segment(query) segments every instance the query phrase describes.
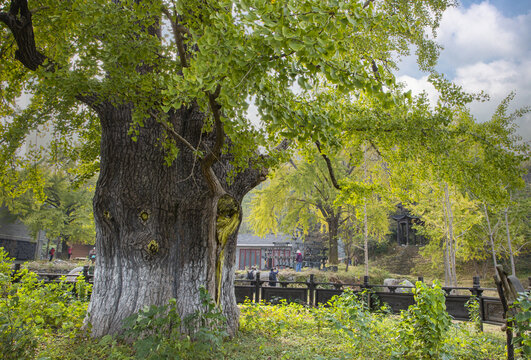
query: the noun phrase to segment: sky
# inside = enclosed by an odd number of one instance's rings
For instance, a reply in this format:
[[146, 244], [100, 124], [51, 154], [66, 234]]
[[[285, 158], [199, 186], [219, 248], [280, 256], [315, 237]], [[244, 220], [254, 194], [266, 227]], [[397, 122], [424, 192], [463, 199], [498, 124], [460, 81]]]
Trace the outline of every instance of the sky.
[[[481, 122], [489, 119], [501, 101], [512, 91], [517, 92], [513, 102], [512, 109], [531, 105], [531, 0], [461, 0], [461, 6], [447, 10], [443, 17], [436, 39], [443, 47], [436, 70], [444, 74], [446, 78], [463, 87], [464, 91], [477, 92], [483, 90], [490, 95], [490, 101], [485, 103], [473, 103], [470, 107], [475, 117]], [[428, 74], [419, 71], [413, 56], [401, 60], [400, 69], [396, 75], [398, 80], [406, 83], [407, 87], [417, 94], [425, 89], [432, 100], [436, 99], [435, 90], [427, 81]], [[527, 142], [531, 142], [531, 113], [516, 122], [519, 126], [518, 133]]]

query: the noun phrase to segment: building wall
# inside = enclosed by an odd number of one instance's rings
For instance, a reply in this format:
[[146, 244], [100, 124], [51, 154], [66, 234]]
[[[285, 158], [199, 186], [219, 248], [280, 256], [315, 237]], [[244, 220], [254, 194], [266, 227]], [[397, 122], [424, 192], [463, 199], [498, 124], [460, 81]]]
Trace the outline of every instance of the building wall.
[[26, 227], [11, 214], [6, 207], [0, 207], [0, 247], [3, 247], [8, 254], [8, 256], [22, 261], [33, 260], [35, 255], [35, 247], [36, 245], [30, 235]]
[[247, 247], [237, 247], [237, 260], [236, 258], [237, 265], [237, 269], [241, 270], [255, 266], [259, 269], [263, 269], [262, 258], [262, 249], [258, 247]]
[[0, 207], [0, 238], [3, 239], [31, 241], [33, 240], [30, 235], [28, 230], [25, 225], [20, 222], [16, 217], [9, 213], [9, 210], [5, 207]]
[[18, 240], [4, 239], [0, 238], [0, 248], [3, 248], [7, 252], [9, 257], [13, 258], [19, 261], [26, 261], [33, 260], [35, 255], [35, 251], [36, 243], [28, 241], [22, 240]]
[[293, 257], [295, 254], [291, 248], [281, 247], [277, 247], [269, 245], [261, 245], [257, 246], [245, 245], [237, 245], [236, 268], [242, 270], [255, 266], [260, 270], [268, 270], [272, 267], [279, 267], [284, 268], [293, 267]]
[[72, 259], [79, 258], [83, 258], [87, 259], [88, 257], [89, 252], [94, 246], [95, 245], [81, 244], [73, 244], [72, 247]]

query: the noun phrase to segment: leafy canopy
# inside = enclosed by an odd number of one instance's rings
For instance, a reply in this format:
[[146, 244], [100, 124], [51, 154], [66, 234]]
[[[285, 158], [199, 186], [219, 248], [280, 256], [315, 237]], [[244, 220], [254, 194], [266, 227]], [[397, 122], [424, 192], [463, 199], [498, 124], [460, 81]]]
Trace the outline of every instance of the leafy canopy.
[[[100, 129], [96, 111], [99, 101], [111, 101], [114, 105], [133, 104], [135, 113], [130, 131], [133, 141], [148, 115], [165, 124], [168, 112], [195, 104], [209, 116], [202, 128], [209, 132], [214, 125], [208, 101], [211, 94], [216, 93], [225, 133], [231, 138], [235, 165], [247, 166], [249, 158], [260, 145], [268, 148], [286, 137], [301, 145], [318, 140], [324, 143], [333, 143], [341, 123], [350, 114], [345, 111], [359, 93], [378, 97], [386, 106], [401, 99], [392, 93], [395, 55], [407, 55], [411, 44], [416, 45], [420, 68], [429, 69], [434, 63], [440, 48], [427, 36], [426, 31], [435, 31], [444, 10], [455, 2], [448, 0], [413, 2], [407, 0], [377, 1], [300, 0], [180, 1], [63, 1], [37, 0], [29, 2], [36, 45], [45, 58], [44, 64], [31, 73], [14, 58], [17, 47], [6, 26], [0, 26], [0, 38], [9, 39], [0, 46], [0, 77], [4, 80], [0, 89], [0, 116], [6, 119], [0, 127], [0, 162], [4, 185], [14, 187], [17, 182], [16, 169], [33, 163], [32, 154], [21, 154], [16, 150], [23, 145], [28, 133], [50, 123], [54, 148], [81, 162], [79, 177], [87, 177], [98, 169]], [[175, 138], [169, 135], [160, 139], [169, 163], [179, 157]], [[260, 128], [253, 125], [247, 111], [251, 101], [256, 104], [261, 120]], [[32, 94], [30, 104], [22, 110], [16, 107], [16, 99], [23, 94]], [[10, 7], [9, 0], [0, 0], [0, 13], [7, 14]]]

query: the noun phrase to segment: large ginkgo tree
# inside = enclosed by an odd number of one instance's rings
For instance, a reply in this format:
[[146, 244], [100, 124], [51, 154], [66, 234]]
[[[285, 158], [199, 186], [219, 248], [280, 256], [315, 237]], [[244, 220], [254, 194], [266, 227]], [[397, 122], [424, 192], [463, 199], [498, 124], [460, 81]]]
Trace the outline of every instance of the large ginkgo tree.
[[[77, 162], [81, 178], [99, 171], [94, 200], [97, 257], [95, 283], [87, 318], [94, 336], [121, 332], [122, 320], [145, 305], [161, 305], [174, 297], [181, 317], [201, 309], [200, 287], [205, 287], [227, 315], [230, 334], [237, 330], [238, 318], [233, 288], [236, 236], [241, 216], [240, 205], [243, 196], [264, 178], [267, 168], [290, 148], [319, 143], [325, 149], [337, 136], [338, 125], [349, 113], [339, 113], [345, 103], [356, 101], [356, 95], [362, 93], [389, 105], [402, 100], [392, 94], [394, 59], [408, 53], [410, 45], [415, 45], [422, 70], [433, 66], [439, 49], [425, 32], [436, 29], [442, 13], [454, 1], [366, 0], [239, 0], [153, 0], [66, 0], [0, 0], [0, 135], [0, 168], [4, 188], [18, 186], [16, 172], [32, 162], [32, 152], [20, 151], [31, 131], [46, 127], [54, 135], [51, 146]], [[262, 123], [254, 125], [247, 113], [250, 104], [254, 102]], [[20, 96], [30, 97], [29, 104], [18, 108]], [[364, 131], [370, 124], [360, 121], [355, 131]], [[40, 186], [34, 182], [26, 182], [27, 186]]]

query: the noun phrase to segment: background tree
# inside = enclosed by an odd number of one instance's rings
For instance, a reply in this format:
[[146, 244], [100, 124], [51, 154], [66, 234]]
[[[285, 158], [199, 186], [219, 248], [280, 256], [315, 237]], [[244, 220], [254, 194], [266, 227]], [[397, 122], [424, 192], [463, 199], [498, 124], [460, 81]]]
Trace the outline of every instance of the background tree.
[[[390, 213], [396, 200], [392, 198], [389, 186], [389, 180], [385, 164], [376, 151], [365, 143], [358, 146], [354, 149], [359, 151], [353, 153], [353, 157], [358, 156], [358, 166], [347, 177], [343, 177], [338, 185], [340, 192], [336, 200], [336, 204], [343, 204], [349, 209], [342, 235], [345, 250], [348, 255], [353, 254], [355, 248], [362, 248], [364, 255], [365, 275], [369, 277], [369, 242], [380, 242], [384, 240], [390, 229]], [[335, 173], [330, 165], [330, 174]]]
[[[356, 158], [360, 153], [351, 156], [345, 153], [326, 157], [326, 161], [314, 148], [306, 151], [305, 157], [297, 161], [292, 160], [273, 174], [270, 181], [262, 189], [253, 191], [249, 218], [250, 226], [261, 236], [271, 232], [293, 233], [295, 229], [301, 229], [304, 235], [319, 227], [322, 234], [328, 238], [330, 264], [338, 264], [338, 244], [340, 238], [347, 257], [352, 258], [355, 247], [364, 250], [366, 271], [368, 276], [368, 253], [369, 241], [382, 241], [389, 230], [389, 222], [390, 202], [379, 196], [376, 191], [385, 185], [386, 177], [382, 165], [378, 160], [378, 156], [374, 151], [368, 155], [362, 152], [362, 158]], [[333, 184], [330, 178], [329, 168], [333, 170], [334, 176], [340, 179], [350, 190], [350, 197], [340, 197], [341, 193]], [[360, 235], [362, 240], [358, 242]]]
[[423, 183], [422, 190], [415, 198], [416, 202], [405, 205], [413, 214], [421, 219], [421, 224], [415, 225], [415, 229], [423, 236], [429, 240], [422, 250], [423, 256], [430, 257], [434, 266], [441, 266], [441, 261], [444, 268], [446, 286], [457, 286], [457, 261], [478, 258], [477, 242], [474, 238], [471, 229], [484, 219], [478, 209], [476, 202], [446, 183]]
[[75, 186], [73, 177], [63, 170], [58, 169], [52, 170], [43, 170], [43, 194], [34, 193], [31, 189], [15, 198], [3, 193], [0, 202], [27, 227], [32, 237], [36, 236], [39, 231], [44, 231], [48, 240], [47, 248], [50, 248], [50, 240], [57, 240], [56, 244], [51, 244], [60, 252], [66, 253], [68, 245], [75, 243], [86, 243], [93, 244], [95, 240], [95, 231], [92, 210], [92, 199], [94, 192], [94, 180], [78, 187]]
[[[521, 139], [516, 133], [515, 120], [531, 110], [528, 106], [509, 113], [509, 105], [516, 94], [510, 93], [500, 104], [490, 120], [484, 124], [483, 132], [477, 135], [484, 141], [491, 143], [490, 149], [482, 149], [475, 146], [462, 150], [464, 155], [486, 169], [493, 176], [481, 182], [485, 189], [471, 189], [470, 185], [460, 186], [466, 191], [483, 202], [482, 207], [486, 225], [483, 233], [487, 233], [494, 266], [497, 264], [497, 255], [501, 252], [503, 257], [509, 257], [513, 276], [515, 272], [514, 253], [526, 245], [520, 235], [522, 231], [522, 226], [515, 227], [514, 233], [518, 238], [515, 252], [513, 250], [508, 212], [509, 207], [515, 204], [512, 200], [513, 194], [524, 195], [517, 204], [525, 206], [525, 195], [528, 189], [525, 179], [526, 170], [521, 163], [528, 158], [529, 146], [525, 143], [521, 143]], [[489, 159], [492, 155], [492, 150], [501, 153], [510, 153], [520, 156], [515, 156], [506, 163], [502, 163], [497, 166], [488, 165]], [[514, 211], [514, 219], [518, 225], [523, 219], [521, 213]], [[505, 241], [496, 241], [500, 228], [504, 230]], [[484, 238], [483, 234], [478, 236]], [[496, 216], [496, 212], [501, 214]]]
[[[390, 225], [389, 221], [390, 211], [389, 206], [382, 202], [382, 199], [375, 195], [375, 196], [368, 199], [367, 206], [359, 208], [357, 212], [355, 207], [348, 210], [349, 216], [341, 230], [340, 235], [341, 240], [347, 261], [346, 271], [348, 271], [349, 261], [354, 259], [356, 250], [360, 250], [364, 253], [365, 275], [369, 276], [369, 263], [368, 265], [369, 249], [372, 244], [382, 242], [386, 240], [389, 233]], [[365, 223], [367, 226], [367, 232], [365, 237]], [[365, 218], [365, 210], [367, 215]]]
[[[291, 160], [272, 174], [270, 182], [260, 190], [255, 190], [251, 203], [251, 209], [249, 217], [250, 225], [257, 234], [261, 236], [270, 233], [284, 232], [290, 234], [297, 229], [302, 230], [303, 237], [317, 228], [322, 235], [327, 239], [329, 252], [328, 257], [329, 264], [338, 265], [338, 245], [339, 235], [347, 217], [346, 210], [343, 206], [335, 204], [338, 192], [329, 181], [327, 167], [322, 158], [315, 151], [310, 155], [310, 162], [303, 159], [297, 161]], [[347, 176], [354, 170], [354, 166], [350, 165], [347, 160], [341, 160], [334, 158], [335, 167], [341, 175]]]
[[[500, 105], [490, 120], [482, 123], [475, 122], [465, 105], [474, 98], [481, 99], [477, 95], [465, 94], [459, 87], [446, 83], [439, 78], [432, 78], [440, 90], [440, 96], [437, 106], [432, 110], [425, 106], [421, 96], [418, 110], [427, 112], [425, 116], [435, 116], [447, 124], [444, 128], [434, 129], [432, 135], [438, 134], [444, 141], [428, 136], [431, 131], [427, 129], [421, 130], [427, 134], [424, 145], [410, 142], [407, 147], [397, 147], [394, 152], [384, 154], [384, 158], [388, 160], [394, 190], [417, 214], [426, 218], [424, 231], [432, 232], [431, 237], [436, 242], [431, 242], [427, 250], [441, 248], [444, 252], [446, 276], [448, 283], [456, 283], [455, 259], [485, 258], [485, 235], [494, 234], [495, 229], [491, 227], [480, 237], [475, 229], [485, 218], [487, 226], [491, 217], [482, 202], [496, 203], [503, 207], [509, 202], [509, 188], [517, 188], [523, 186], [521, 163], [527, 156], [528, 145], [521, 143], [515, 133], [514, 119], [526, 113], [528, 109], [520, 109], [506, 116], [508, 105], [515, 94], [510, 94]], [[410, 153], [411, 147], [420, 146], [430, 151]], [[491, 239], [490, 250], [495, 262], [497, 247]], [[430, 213], [437, 216], [438, 220], [430, 219]], [[444, 240], [444, 246], [438, 244], [437, 239]], [[381, 153], [388, 149], [380, 148]]]
[[[484, 247], [484, 252], [492, 255], [493, 259], [493, 264], [495, 267], [499, 260], [509, 259], [509, 267], [513, 275], [516, 275], [516, 265], [515, 256], [522, 252], [528, 251], [530, 247], [529, 237], [531, 230], [530, 222], [531, 204], [531, 197], [530, 184], [526, 182], [525, 187], [513, 192], [511, 197], [510, 202], [496, 206], [484, 204], [480, 205], [484, 214], [484, 221], [477, 226], [474, 230], [477, 238], [482, 240], [483, 244], [489, 244]], [[478, 244], [480, 249], [482, 244]]]
[[[238, 319], [233, 289], [236, 238], [242, 197], [264, 178], [263, 166], [271, 165], [271, 157], [256, 155], [259, 145], [270, 151], [285, 138], [291, 138], [293, 148], [318, 140], [326, 147], [337, 135], [336, 129], [344, 117], [329, 113], [330, 109], [340, 110], [345, 99], [354, 102], [356, 92], [379, 97], [389, 104], [399, 100], [382, 87], [393, 88], [393, 55], [408, 53], [410, 44], [416, 45], [420, 67], [426, 69], [434, 64], [439, 49], [424, 31], [435, 29], [450, 0], [412, 1], [269, 1], [100, 1], [0, 0], [1, 63], [0, 72], [2, 80], [0, 114], [11, 119], [1, 127], [1, 169], [3, 185], [15, 188], [18, 168], [31, 163], [18, 152], [30, 130], [48, 123], [59, 148], [84, 162], [81, 168], [90, 172], [100, 169], [94, 200], [97, 256], [95, 283], [88, 312], [94, 336], [119, 332], [124, 318], [146, 305], [160, 305], [175, 297], [181, 317], [201, 309], [199, 288], [204, 285], [222, 307], [229, 320], [229, 333], [236, 331]], [[264, 125], [258, 129], [251, 125], [245, 111], [253, 98]], [[19, 112], [13, 103], [24, 92], [33, 94], [29, 105]], [[330, 89], [317, 97], [312, 90]]]

